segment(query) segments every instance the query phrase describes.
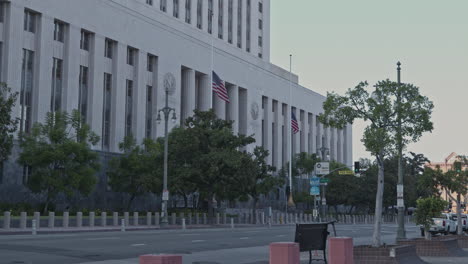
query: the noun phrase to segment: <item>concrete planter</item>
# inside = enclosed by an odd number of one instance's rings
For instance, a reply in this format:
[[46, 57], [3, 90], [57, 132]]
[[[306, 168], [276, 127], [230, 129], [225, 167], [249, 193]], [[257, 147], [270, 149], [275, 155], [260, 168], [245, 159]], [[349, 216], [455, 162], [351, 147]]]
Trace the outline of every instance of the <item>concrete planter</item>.
[[398, 245], [412, 245], [416, 246], [416, 252], [418, 256], [443, 257], [451, 256], [453, 257], [464, 256], [468, 255], [463, 249], [459, 247], [458, 240], [457, 238], [434, 238], [431, 240], [427, 240], [423, 238], [418, 238], [416, 239], [404, 240], [398, 241]]
[[461, 236], [455, 235], [451, 235], [447, 236], [436, 236], [431, 238], [434, 240], [445, 240], [449, 238], [452, 238], [457, 239], [458, 245], [461, 248], [468, 248], [468, 236], [464, 235], [459, 235]]
[[380, 263], [391, 264], [421, 264], [426, 263], [418, 257], [416, 253], [416, 247], [413, 245], [399, 245], [397, 246], [389, 246], [376, 248], [368, 246], [356, 246], [353, 251], [355, 264], [376, 264]]

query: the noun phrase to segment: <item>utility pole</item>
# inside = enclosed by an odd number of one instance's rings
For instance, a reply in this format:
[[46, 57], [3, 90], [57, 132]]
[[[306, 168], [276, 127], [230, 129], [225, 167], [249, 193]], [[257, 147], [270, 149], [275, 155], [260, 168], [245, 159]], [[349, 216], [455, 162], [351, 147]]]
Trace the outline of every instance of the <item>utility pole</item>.
[[397, 205], [398, 211], [397, 222], [398, 224], [396, 241], [406, 239], [405, 222], [404, 224], [405, 216], [404, 194], [403, 173], [403, 169], [402, 152], [403, 148], [402, 133], [401, 108], [401, 72], [401, 63], [397, 61], [397, 79], [398, 83], [397, 94], [397, 126], [397, 138], [398, 160], [398, 173], [397, 196]]

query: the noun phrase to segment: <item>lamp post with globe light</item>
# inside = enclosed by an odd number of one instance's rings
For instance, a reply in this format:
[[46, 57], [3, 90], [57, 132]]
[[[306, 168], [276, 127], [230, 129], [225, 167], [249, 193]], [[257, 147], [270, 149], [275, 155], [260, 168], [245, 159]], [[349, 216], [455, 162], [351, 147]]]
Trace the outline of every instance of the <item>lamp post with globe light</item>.
[[163, 113], [165, 125], [165, 130], [164, 134], [165, 138], [164, 145], [164, 168], [163, 185], [163, 189], [161, 215], [161, 226], [163, 227], [168, 225], [167, 203], [169, 198], [169, 191], [167, 186], [168, 176], [168, 123], [169, 117], [172, 111], [172, 121], [175, 123], [177, 119], [175, 109], [168, 106], [168, 98], [170, 93], [172, 93], [175, 86], [175, 77], [169, 73], [164, 76], [165, 98], [165, 106], [158, 110], [158, 115], [156, 120], [159, 124], [161, 121], [161, 113]]

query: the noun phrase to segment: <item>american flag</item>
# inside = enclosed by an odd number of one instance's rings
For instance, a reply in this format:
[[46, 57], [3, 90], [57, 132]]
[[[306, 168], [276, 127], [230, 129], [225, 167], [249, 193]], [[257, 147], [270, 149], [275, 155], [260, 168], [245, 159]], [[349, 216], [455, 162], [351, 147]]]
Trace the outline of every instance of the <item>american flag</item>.
[[291, 113], [291, 124], [292, 132], [295, 134], [299, 132], [299, 125], [295, 115], [292, 111]]
[[229, 100], [228, 93], [223, 80], [221, 80], [217, 74], [213, 71], [212, 72], [212, 86], [213, 90], [218, 96], [221, 100], [223, 100], [228, 103], [230, 102]]

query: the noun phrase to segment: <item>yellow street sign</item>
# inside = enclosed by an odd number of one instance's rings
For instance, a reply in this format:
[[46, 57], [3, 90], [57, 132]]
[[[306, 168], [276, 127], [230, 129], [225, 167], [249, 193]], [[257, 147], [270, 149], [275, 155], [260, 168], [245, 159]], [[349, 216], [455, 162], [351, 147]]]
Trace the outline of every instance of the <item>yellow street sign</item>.
[[354, 172], [350, 170], [342, 170], [344, 171], [339, 171], [339, 175], [354, 175]]

